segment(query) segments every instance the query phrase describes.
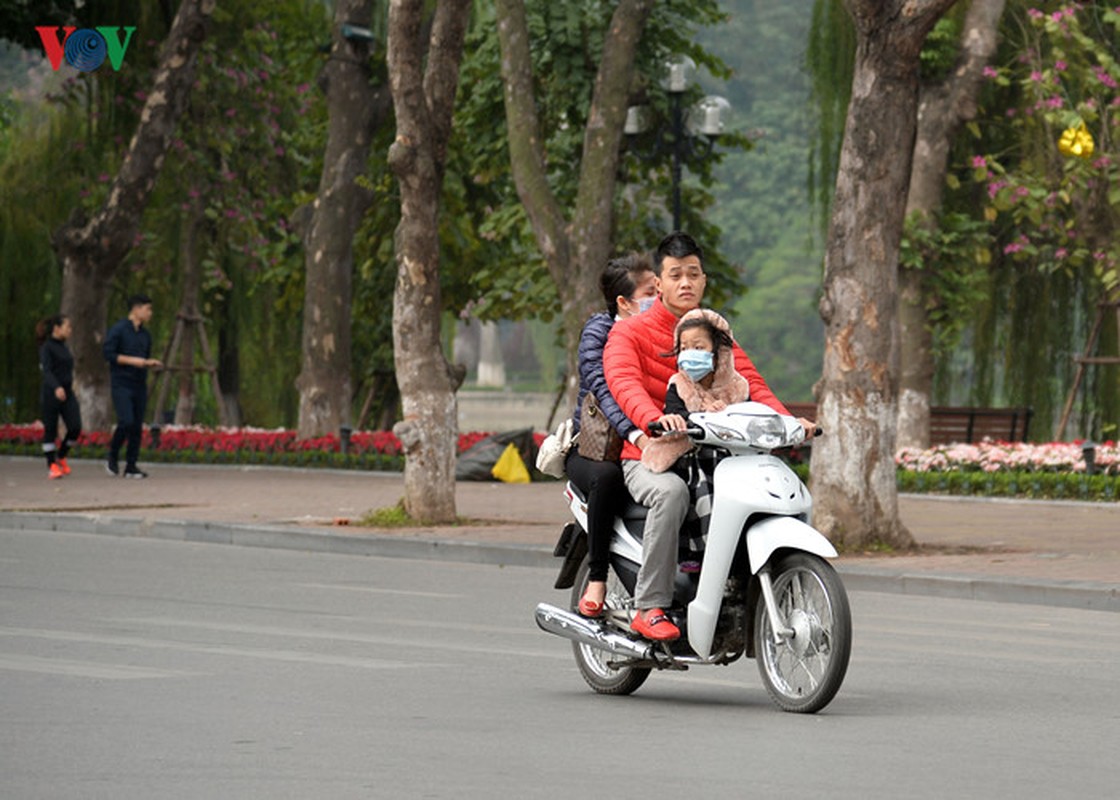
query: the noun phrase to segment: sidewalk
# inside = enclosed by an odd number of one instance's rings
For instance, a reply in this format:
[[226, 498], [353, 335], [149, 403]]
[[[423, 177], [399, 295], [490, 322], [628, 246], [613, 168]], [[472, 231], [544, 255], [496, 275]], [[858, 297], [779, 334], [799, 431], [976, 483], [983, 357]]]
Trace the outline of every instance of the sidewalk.
[[[561, 482], [518, 484], [459, 482], [456, 491], [457, 512], [468, 521], [458, 526], [391, 530], [366, 529], [351, 524], [369, 510], [395, 505], [404, 493], [400, 474], [325, 470], [153, 464], [149, 480], [111, 479], [99, 461], [72, 461], [73, 474], [62, 480], [48, 481], [40, 459], [0, 456], [0, 528], [140, 536], [358, 554], [451, 559], [553, 567], [551, 549], [567, 516]], [[998, 500], [907, 495], [900, 497], [901, 516], [925, 552], [902, 556], [845, 556], [836, 563], [850, 588], [1062, 605], [1120, 611], [1120, 504]]]

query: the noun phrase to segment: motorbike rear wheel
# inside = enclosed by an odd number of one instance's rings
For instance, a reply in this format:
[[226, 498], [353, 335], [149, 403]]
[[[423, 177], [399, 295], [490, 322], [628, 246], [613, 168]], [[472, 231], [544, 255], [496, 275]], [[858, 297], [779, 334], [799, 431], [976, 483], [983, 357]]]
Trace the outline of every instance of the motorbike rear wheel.
[[771, 698], [783, 710], [799, 713], [814, 713], [828, 704], [838, 691], [845, 675], [850, 656], [852, 631], [849, 602], [842, 583], [832, 566], [822, 558], [799, 551], [780, 558], [772, 567], [773, 589], [779, 615], [784, 625], [794, 631], [794, 636], [776, 642], [765, 604], [760, 597], [755, 613], [755, 651], [760, 674]]
[[[637, 690], [649, 676], [651, 667], [613, 667], [609, 662], [620, 660], [619, 656], [576, 642], [571, 642], [577, 665], [586, 683], [597, 693], [612, 695], [628, 695]], [[608, 572], [605, 614], [609, 614], [611, 609], [618, 609], [631, 599], [630, 593], [618, 578], [612, 566]], [[570, 608], [574, 613], [578, 613], [578, 605], [589, 581], [589, 563], [586, 556], [578, 570], [572, 590]]]

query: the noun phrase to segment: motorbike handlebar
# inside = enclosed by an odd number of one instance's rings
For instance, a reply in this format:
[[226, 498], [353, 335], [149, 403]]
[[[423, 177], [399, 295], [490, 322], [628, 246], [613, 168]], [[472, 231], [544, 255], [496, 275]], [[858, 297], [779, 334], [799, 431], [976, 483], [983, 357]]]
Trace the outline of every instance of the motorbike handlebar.
[[[646, 426], [651, 437], [656, 438], [668, 432], [661, 423], [657, 421], [653, 421]], [[692, 425], [688, 425], [683, 432], [694, 438], [704, 436], [704, 429], [700, 427]]]
[[[650, 436], [656, 438], [667, 432], [662, 424], [656, 420], [648, 424], [647, 428]], [[688, 425], [684, 431], [688, 435], [693, 438], [702, 438], [704, 435], [704, 430], [698, 426]], [[813, 437], [818, 437], [824, 434], [824, 429], [818, 425], [813, 430]]]

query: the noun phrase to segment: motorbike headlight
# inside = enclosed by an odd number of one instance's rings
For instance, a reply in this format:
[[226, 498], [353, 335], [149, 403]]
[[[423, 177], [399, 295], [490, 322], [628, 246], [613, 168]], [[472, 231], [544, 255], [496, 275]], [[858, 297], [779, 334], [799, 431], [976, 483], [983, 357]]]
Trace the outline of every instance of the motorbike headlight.
[[766, 449], [772, 449], [780, 447], [786, 444], [786, 431], [785, 426], [781, 418], [777, 416], [770, 416], [766, 417], [757, 417], [750, 420], [746, 425], [748, 440], [753, 444]]
[[710, 432], [722, 441], [745, 441], [744, 436], [739, 431], [712, 423], [708, 423], [707, 427]]

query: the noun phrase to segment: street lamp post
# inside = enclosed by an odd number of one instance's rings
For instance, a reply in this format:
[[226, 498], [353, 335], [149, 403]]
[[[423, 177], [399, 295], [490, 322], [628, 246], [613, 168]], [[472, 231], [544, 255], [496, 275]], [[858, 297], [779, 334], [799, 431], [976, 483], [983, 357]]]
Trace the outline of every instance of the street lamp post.
[[[668, 154], [671, 159], [671, 191], [673, 230], [681, 230], [681, 174], [683, 162], [690, 158], [704, 159], [710, 155], [716, 139], [723, 131], [731, 106], [727, 100], [711, 94], [684, 112], [683, 97], [690, 87], [696, 66], [688, 56], [676, 56], [668, 61], [662, 85], [670, 99], [670, 124], [668, 132], [663, 126], [658, 128], [654, 149], [656, 154]], [[628, 135], [634, 136], [647, 132], [651, 126], [649, 106], [631, 106], [628, 110], [624, 131]]]

